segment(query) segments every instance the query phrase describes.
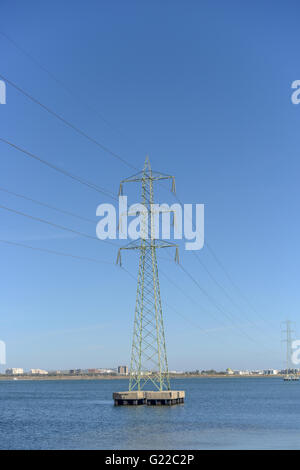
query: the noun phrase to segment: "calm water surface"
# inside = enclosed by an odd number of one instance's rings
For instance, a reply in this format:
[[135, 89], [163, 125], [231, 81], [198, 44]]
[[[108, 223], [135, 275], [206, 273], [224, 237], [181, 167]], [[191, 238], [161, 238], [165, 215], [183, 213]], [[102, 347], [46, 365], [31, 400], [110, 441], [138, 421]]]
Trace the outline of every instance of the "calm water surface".
[[127, 389], [127, 380], [50, 381], [0, 381], [0, 449], [300, 449], [300, 383], [285, 383], [279, 378], [270, 379], [240, 378], [202, 379], [177, 379], [172, 381], [172, 388], [186, 390], [186, 404], [172, 407], [113, 407], [112, 392]]

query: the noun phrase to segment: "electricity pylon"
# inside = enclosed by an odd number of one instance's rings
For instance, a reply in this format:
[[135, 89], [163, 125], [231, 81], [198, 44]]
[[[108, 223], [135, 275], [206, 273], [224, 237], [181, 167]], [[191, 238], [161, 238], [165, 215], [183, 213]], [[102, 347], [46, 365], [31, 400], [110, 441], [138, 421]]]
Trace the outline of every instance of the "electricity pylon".
[[292, 322], [288, 320], [287, 319], [284, 323], [286, 326], [286, 330], [281, 331], [286, 334], [286, 339], [282, 341], [286, 342], [286, 376], [288, 376], [290, 368], [290, 364], [292, 348], [292, 333], [295, 331], [291, 329]]
[[170, 390], [170, 384], [166, 349], [162, 309], [156, 252], [159, 248], [176, 247], [175, 261], [178, 261], [178, 250], [177, 245], [155, 238], [153, 206], [154, 202], [153, 183], [160, 180], [172, 179], [172, 190], [175, 191], [175, 180], [173, 176], [152, 171], [148, 157], [146, 157], [143, 171], [121, 181], [119, 194], [121, 195], [124, 183], [133, 182], [141, 182], [142, 189], [143, 220], [141, 224], [141, 237], [125, 247], [120, 248], [117, 261], [121, 264], [121, 250], [129, 250], [134, 249], [139, 250], [139, 262], [136, 303], [131, 357], [129, 391], [146, 389], [146, 385], [160, 391], [165, 390]]

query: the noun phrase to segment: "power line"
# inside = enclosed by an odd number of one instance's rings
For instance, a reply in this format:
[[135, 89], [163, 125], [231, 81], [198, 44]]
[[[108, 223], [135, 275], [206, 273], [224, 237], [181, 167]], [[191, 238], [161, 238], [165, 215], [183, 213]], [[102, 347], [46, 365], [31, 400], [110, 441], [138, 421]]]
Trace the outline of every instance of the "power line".
[[[4, 80], [25, 96], [32, 101], [37, 104], [49, 113], [74, 130], [78, 133], [92, 142], [98, 146], [107, 153], [116, 158], [128, 166], [132, 168], [137, 169], [134, 166], [119, 155], [112, 151], [107, 147], [102, 144], [95, 139], [91, 137], [85, 132], [80, 129], [63, 117], [45, 105], [11, 81], [2, 75], [0, 75]], [[67, 91], [74, 96], [74, 94], [67, 87], [50, 72], [37, 61], [29, 54], [12, 40], [5, 34], [1, 33], [7, 39], [18, 48], [59, 84]], [[18, 197], [23, 197], [23, 198], [44, 206], [55, 210], [68, 215], [90, 221], [92, 220], [85, 219], [72, 213], [65, 211], [59, 209], [54, 207], [26, 197], [26, 196], [19, 195], [15, 194]], [[230, 295], [226, 291], [226, 290], [214, 277], [200, 260], [197, 256], [198, 260], [202, 265], [208, 274], [214, 281], [224, 292], [235, 306], [236, 304]], [[4, 142], [17, 148], [22, 151], [23, 150], [3, 139], [0, 139]], [[86, 185], [95, 189], [97, 186], [86, 182]], [[111, 197], [106, 190], [101, 190], [102, 193]], [[67, 175], [79, 181], [79, 178], [73, 176]], [[55, 224], [51, 224], [60, 228], [67, 229]], [[110, 125], [103, 117], [101, 117], [106, 123]], [[53, 165], [49, 164], [48, 165], [55, 169]], [[35, 220], [43, 221], [43, 220], [35, 218]], [[32, 154], [29, 156], [36, 158]], [[58, 171], [62, 172], [60, 169]], [[212, 300], [210, 296], [208, 297]], [[44, 221], [45, 223], [49, 222]]]
[[45, 110], [50, 114], [59, 120], [79, 134], [84, 137], [88, 140], [96, 145], [104, 151], [120, 161], [130, 168], [137, 170], [137, 168], [122, 157], [105, 146], [82, 130], [60, 115], [45, 105], [28, 93], [21, 88], [2, 74], [0, 76], [3, 80], [25, 96], [33, 102], [38, 105]]
[[7, 188], [0, 187], [0, 191], [1, 191], [14, 196], [22, 199], [27, 200], [43, 207], [45, 207], [66, 215], [76, 218], [83, 221], [95, 224], [95, 221], [91, 219], [87, 218], [81, 216], [65, 210], [60, 209], [56, 207], [43, 202], [37, 200], [26, 196], [6, 189]]
[[[223, 308], [219, 306], [209, 294], [187, 270], [179, 263], [178, 265], [185, 273], [194, 283], [209, 300], [221, 314], [225, 316], [231, 322], [235, 328], [239, 329], [242, 334], [247, 337], [247, 339], [256, 344], [258, 344], [257, 341], [252, 338], [242, 329], [236, 323], [233, 317], [226, 312]], [[192, 298], [187, 294], [172, 280], [164, 273], [161, 274], [165, 277], [179, 290], [183, 291], [185, 296], [190, 299]], [[220, 322], [220, 319], [216, 318], [215, 315], [210, 312], [209, 315], [213, 317], [217, 322]], [[227, 325], [221, 321], [222, 325], [226, 327]]]
[[272, 324], [263, 317], [251, 303], [247, 297], [231, 276], [228, 271], [221, 262], [214, 251], [210, 245], [206, 241], [206, 245], [213, 258], [214, 258], [216, 262], [225, 274], [235, 289], [236, 289], [247, 304], [250, 309], [261, 319], [269, 326], [273, 326]]
[[[172, 310], [179, 316], [189, 323], [194, 327], [195, 327], [201, 331], [205, 334], [209, 334], [209, 331], [201, 327], [196, 323], [181, 313], [173, 306], [172, 306], [164, 300], [163, 303]], [[192, 297], [187, 294], [185, 290], [184, 290], [160, 269], [160, 273], [178, 290], [182, 292], [182, 293], [185, 297], [193, 302], [197, 303]], [[211, 312], [206, 312], [200, 304], [198, 304], [200, 307], [202, 312], [205, 311], [205, 312], [208, 316], [212, 316], [217, 322], [221, 321], [215, 317]], [[224, 324], [226, 323], [221, 322], [221, 323], [226, 329], [227, 325]]]
[[[63, 117], [42, 103], [27, 92], [22, 89], [17, 85], [2, 75], [0, 75], [4, 80], [21, 93], [33, 102], [38, 105], [65, 124], [90, 141], [98, 146], [107, 153], [116, 158], [131, 168], [138, 169], [122, 157], [114, 152], [80, 129]], [[38, 66], [48, 73], [54, 80], [65, 88], [65, 85], [54, 77], [54, 75], [46, 69], [21, 48], [13, 41], [6, 35], [3, 33], [1, 34], [4, 36], [17, 47], [18, 47], [32, 60], [38, 64]], [[215, 259], [217, 260], [219, 265], [223, 268], [224, 272], [228, 275], [228, 273], [217, 259], [216, 255], [214, 254]], [[240, 293], [241, 293], [240, 289], [233, 283]], [[176, 199], [182, 204], [178, 197], [176, 195]], [[252, 310], [253, 310], [257, 313], [255, 309], [251, 306]], [[9, 143], [3, 139], [0, 140]], [[221, 284], [216, 281], [219, 286]], [[222, 290], [226, 291], [222, 286]], [[103, 192], [107, 190], [102, 190]], [[211, 253], [213, 251], [210, 249]], [[231, 281], [233, 280], [229, 277]], [[244, 299], [246, 297], [243, 295]]]
[[[95, 258], [85, 257], [59, 251], [36, 247], [26, 244], [9, 240], [0, 239], [0, 243], [7, 244], [13, 246], [21, 247], [35, 251], [43, 252], [49, 254], [53, 254], [59, 256], [70, 258], [82, 261], [86, 261], [91, 262], [98, 264], [104, 264], [115, 265], [115, 263], [109, 261], [96, 259]], [[212, 332], [210, 330], [206, 330], [201, 327], [196, 323], [181, 313], [173, 306], [168, 303], [168, 302], [164, 301], [165, 306], [188, 323], [199, 330], [206, 335], [208, 335]], [[136, 280], [134, 275], [124, 267], [120, 268], [127, 273], [135, 282]]]
[[[55, 210], [78, 218], [83, 218], [77, 215], [57, 208], [33, 199], [26, 196], [15, 193], [7, 190], [1, 187], [0, 189], [6, 192], [14, 195], [31, 201], [37, 204], [45, 206]], [[69, 176], [74, 179], [74, 175], [72, 175], [61, 169], [44, 160], [43, 160], [27, 151], [5, 140], [0, 138], [1, 140], [28, 155], [39, 160], [54, 169], [61, 172], [67, 176]], [[61, 228], [63, 227], [55, 224], [51, 225]], [[32, 218], [32, 216], [26, 215], [23, 212], [21, 215], [27, 216]], [[94, 222], [89, 219], [84, 219], [90, 222]], [[40, 222], [43, 220], [35, 218], [35, 220], [39, 220]], [[83, 235], [79, 232], [74, 232], [81, 235]], [[75, 177], [76, 180], [79, 181], [79, 178]], [[42, 221], [45, 223], [49, 223], [50, 222]], [[97, 239], [96, 237], [92, 237], [93, 239]], [[89, 188], [91, 183], [88, 183]], [[6, 210], [13, 210], [7, 208]], [[81, 178], [79, 182], [82, 182]], [[14, 211], [17, 213], [19, 212]], [[94, 185], [93, 186], [94, 189]], [[203, 292], [203, 288], [202, 289]]]
[[1, 30], [0, 34], [8, 41], [18, 50], [22, 53], [39, 68], [44, 72], [61, 87], [77, 102], [79, 101], [97, 116], [109, 127], [115, 131], [122, 135], [122, 133], [100, 113], [89, 104], [84, 101], [77, 92], [72, 91], [62, 80], [58, 78], [48, 69], [43, 65], [34, 57], [14, 40]]
[[[188, 317], [184, 315], [175, 308], [175, 307], [164, 300], [163, 299], [163, 304], [169, 309], [182, 319], [198, 330], [202, 333], [209, 336], [217, 331], [216, 329], [205, 329], [201, 327], [196, 323]], [[122, 268], [136, 283], [137, 279], [132, 273], [122, 266]], [[227, 327], [229, 326], [222, 322], [221, 323], [224, 327], [221, 329], [234, 328], [234, 326]], [[220, 320], [210, 314], [212, 316], [220, 323]], [[225, 340], [226, 342], [227, 338], [225, 335]], [[171, 281], [174, 285], [176, 284], [172, 281]], [[167, 277], [166, 274], [165, 277]], [[161, 273], [161, 268], [160, 271]]]
[[[48, 112], [85, 137], [95, 144], [101, 147], [105, 151], [114, 157], [118, 159], [131, 168], [137, 169], [136, 167], [119, 155], [114, 152], [85, 133], [54, 111], [45, 105], [2, 75], [0, 75], [8, 83], [35, 103], [42, 107]], [[30, 54], [14, 41], [5, 33], [0, 31], [0, 34], [4, 37], [23, 53], [41, 69], [45, 72], [57, 83], [67, 91], [74, 97], [74, 93], [60, 80], [55, 77], [47, 68], [42, 65]], [[230, 281], [239, 292], [252, 310], [261, 318], [266, 322], [266, 320], [257, 312], [238, 286], [234, 282], [228, 272], [224, 267], [208, 244], [207, 242], [206, 245], [211, 253]], [[102, 116], [101, 117], [108, 125], [112, 125]], [[179, 203], [182, 204], [178, 197], [175, 196]], [[78, 98], [77, 93], [76, 95], [76, 101]], [[95, 112], [89, 105], [88, 107]]]
[[[215, 306], [217, 305], [213, 299], [207, 292], [198, 282], [187, 270], [187, 269], [182, 266], [183, 265], [179, 263], [178, 265], [185, 273], [197, 286], [201, 291]], [[171, 282], [177, 289], [182, 291], [186, 298], [190, 299], [190, 300], [194, 301], [181, 287], [172, 280], [164, 273], [163, 272], [163, 276], [167, 278], [169, 282]], [[225, 313], [225, 314], [230, 321], [232, 321], [232, 319], [229, 315]], [[213, 315], [216, 320], [219, 321], [213, 314], [209, 313], [211, 315]], [[227, 324], [223, 323], [222, 323], [224, 327]], [[222, 313], [224, 314], [223, 310]]]
[[[162, 271], [160, 267], [159, 271], [168, 281], [168, 282], [174, 286], [176, 290], [181, 292], [187, 299], [191, 301], [197, 305], [201, 308], [201, 311], [205, 311], [206, 313], [206, 314], [210, 315], [210, 312], [209, 312], [192, 297], [177, 283], [173, 280], [163, 271]], [[223, 324], [224, 326], [226, 325], [224, 324]]]
[[[193, 253], [201, 266], [202, 266], [205, 271], [217, 286], [223, 291], [226, 296], [237, 309], [239, 310], [239, 306], [230, 295], [225, 288], [213, 275], [199, 257], [197, 253], [193, 251]], [[248, 322], [253, 326], [258, 329], [265, 335], [265, 331], [260, 328], [262, 327], [259, 326], [250, 319], [243, 313], [243, 315]]]
[[106, 264], [110, 264], [114, 265], [114, 263], [109, 261], [99, 260], [92, 258], [87, 257], [83, 257], [76, 255], [71, 254], [43, 248], [33, 247], [33, 246], [17, 242], [15, 242], [7, 240], [0, 239], [0, 242], [3, 243], [11, 245], [25, 248], [30, 249], [36, 251], [45, 252], [49, 254], [53, 254], [66, 257], [70, 257], [76, 259], [88, 261], [96, 263]]
[[115, 200], [118, 200], [113, 194], [106, 190], [75, 175], [65, 170], [34, 154], [5, 139], [0, 137], [0, 141], [1, 141], [21, 152], [29, 157], [34, 159], [54, 170], [88, 187]]
[[[88, 183], [73, 175], [46, 161], [27, 151], [4, 139], [0, 138], [0, 140], [15, 148], [20, 151], [33, 158], [62, 173], [67, 176], [71, 177], [73, 179], [82, 183], [87, 185], [92, 188], [98, 190], [98, 189], [95, 185]], [[15, 210], [8, 208], [4, 206], [0, 206], [0, 207], [4, 209], [30, 218], [53, 226], [61, 229], [70, 231], [77, 234], [81, 236], [85, 236], [92, 239], [99, 240], [97, 237], [93, 237], [71, 229], [52, 223], [43, 220]], [[198, 283], [197, 284], [202, 291], [202, 292], [206, 292]], [[107, 240], [102, 240], [108, 243], [115, 245]], [[206, 296], [209, 296], [210, 300], [212, 301], [211, 297], [206, 293]], [[248, 339], [251, 338], [247, 335]], [[102, 190], [99, 191], [103, 192]]]
[[[219, 311], [229, 319], [235, 328], [237, 327], [233, 315], [228, 315], [228, 313], [214, 301], [213, 297], [208, 294], [208, 293], [198, 282], [180, 263], [179, 266], [197, 286], [201, 291]], [[183, 289], [163, 272], [160, 270], [161, 274], [172, 284], [174, 285], [176, 289], [181, 291], [186, 298], [195, 302], [195, 301], [191, 296], [187, 294], [185, 290]], [[266, 333], [262, 330], [253, 322], [246, 318], [249, 323], [253, 326], [259, 329], [266, 335]], [[216, 321], [220, 322], [220, 320], [216, 318], [213, 313], [206, 310], [206, 314], [212, 316]], [[238, 327], [241, 332], [249, 338], [253, 342], [258, 343], [240, 328]], [[223, 322], [221, 322], [224, 327], [228, 326]], [[202, 306], [199, 307], [203, 310]]]
[[[247, 303], [248, 305], [257, 316], [264, 321], [267, 325], [272, 326], [251, 304], [240, 288], [238, 286], [233, 280], [226, 269], [225, 268], [220, 261], [215, 253], [212, 249], [210, 245], [209, 245], [206, 240], [205, 245], [206, 246], [217, 263], [221, 268], [224, 272], [232, 284], [244, 299]], [[226, 290], [214, 277], [211, 273], [209, 273], [207, 268], [205, 267], [204, 267], [204, 263], [201, 263], [199, 256], [195, 253], [194, 254], [198, 260], [200, 262], [206, 271], [214, 281], [222, 290], [226, 292]], [[181, 206], [183, 206], [183, 204], [175, 192], [171, 193]], [[226, 293], [227, 297], [230, 296], [228, 295], [230, 294]], [[165, 189], [166, 189], [163, 185], [161, 186]], [[193, 222], [191, 219], [190, 220]]]
[[[43, 248], [34, 247], [31, 245], [26, 244], [12, 241], [8, 240], [0, 239], [0, 243], [8, 244], [14, 246], [20, 247], [28, 249], [35, 251], [44, 252], [48, 254], [52, 254], [60, 256], [72, 258], [73, 259], [87, 261], [99, 264], [104, 264], [115, 265], [115, 263], [109, 261], [92, 258], [88, 257], [84, 257], [72, 254]], [[166, 302], [164, 302], [165, 305], [186, 321], [201, 331], [205, 334], [209, 333], [208, 332], [192, 321], [180, 313], [172, 306]], [[135, 282], [136, 280], [134, 275], [124, 267], [120, 268], [127, 273]]]
[[[137, 168], [133, 166], [133, 165], [129, 163], [121, 157], [113, 152], [112, 152], [94, 139], [89, 136], [71, 123], [43, 104], [38, 100], [32, 96], [30, 95], [5, 77], [0, 74], [0, 78], [1, 77], [6, 80], [9, 84], [15, 88], [20, 92], [37, 104], [43, 108], [48, 112], [56, 117], [82, 135], [90, 140], [97, 145], [98, 145], [103, 149], [113, 156], [119, 158], [122, 162], [135, 169]], [[4, 139], [0, 139], [7, 143], [11, 145], [13, 145], [7, 141], [4, 140]], [[178, 198], [177, 198], [180, 203], [181, 203]], [[105, 191], [107, 190], [103, 190], [101, 191]], [[16, 146], [13, 147], [17, 148]]]
[[242, 329], [237, 324], [236, 325], [234, 320], [224, 309], [220, 307], [208, 293], [198, 282], [182, 265], [183, 264], [179, 264], [179, 266], [183, 271], [195, 284], [201, 291], [217, 309], [217, 310], [228, 318], [234, 325], [248, 340], [257, 344], [256, 340], [255, 340], [251, 337]]
[[52, 226], [59, 229], [73, 233], [80, 236], [102, 242], [108, 243], [112, 245], [116, 248], [118, 246], [109, 240], [105, 239], [106, 240], [101, 240], [98, 238], [94, 236], [72, 229], [66, 227], [37, 217], [31, 215], [8, 207], [0, 204], [0, 208], [9, 212], [17, 214], [30, 219], [33, 220]]

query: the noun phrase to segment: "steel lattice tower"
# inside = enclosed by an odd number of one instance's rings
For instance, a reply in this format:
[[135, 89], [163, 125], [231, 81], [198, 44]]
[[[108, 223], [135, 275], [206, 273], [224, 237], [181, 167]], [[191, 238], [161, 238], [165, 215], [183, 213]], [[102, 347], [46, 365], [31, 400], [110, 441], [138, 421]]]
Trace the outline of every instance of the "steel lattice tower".
[[[147, 156], [143, 171], [123, 180], [120, 186], [120, 194], [122, 194], [123, 184], [129, 182], [140, 182], [142, 186], [142, 203], [148, 216], [144, 224], [141, 224], [141, 238], [120, 249], [135, 249], [139, 250], [139, 261], [136, 302], [134, 324], [132, 346], [130, 372], [129, 391], [144, 390], [150, 386], [156, 390], [170, 390], [170, 386], [164, 329], [156, 250], [160, 248], [176, 247], [176, 255], [174, 259], [178, 260], [177, 245], [154, 238], [154, 224], [152, 206], [154, 204], [153, 183], [160, 180], [172, 179], [172, 190], [175, 191], [175, 181], [173, 176], [152, 171], [148, 157]], [[117, 258], [121, 265], [120, 250]]]
[[292, 333], [294, 333], [294, 330], [292, 330], [292, 322], [288, 320], [287, 319], [284, 323], [287, 329], [282, 332], [286, 334], [286, 339], [282, 341], [286, 342], [286, 376], [288, 376], [291, 368], [291, 363], [290, 365], [291, 360], [292, 346]]

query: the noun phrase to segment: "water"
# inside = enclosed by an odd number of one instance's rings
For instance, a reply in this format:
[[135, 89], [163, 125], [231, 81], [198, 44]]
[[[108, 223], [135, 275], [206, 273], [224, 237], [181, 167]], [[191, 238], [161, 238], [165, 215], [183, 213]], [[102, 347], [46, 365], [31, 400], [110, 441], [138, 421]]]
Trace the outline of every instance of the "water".
[[300, 383], [285, 383], [279, 378], [231, 378], [196, 378], [172, 380], [172, 388], [186, 390], [186, 404], [172, 407], [113, 407], [112, 392], [126, 389], [127, 380], [0, 381], [0, 449], [300, 449]]

